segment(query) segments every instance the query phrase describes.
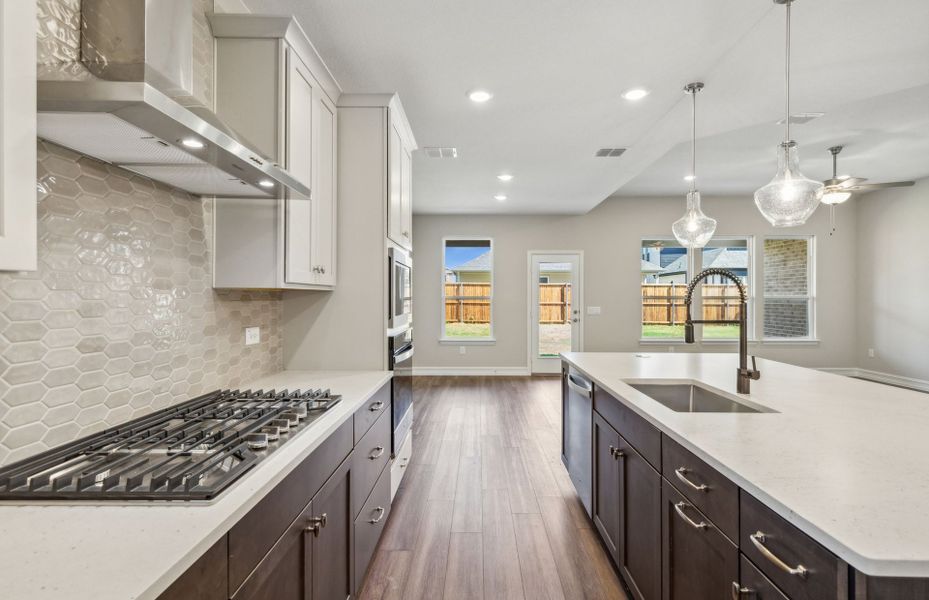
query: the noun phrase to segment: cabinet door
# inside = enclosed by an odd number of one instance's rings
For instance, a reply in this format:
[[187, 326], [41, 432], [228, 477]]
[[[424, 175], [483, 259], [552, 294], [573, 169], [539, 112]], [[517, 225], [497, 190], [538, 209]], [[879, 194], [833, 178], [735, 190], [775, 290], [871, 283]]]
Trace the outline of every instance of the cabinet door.
[[661, 476], [626, 440], [621, 438], [619, 448], [621, 453], [619, 482], [620, 496], [620, 512], [619, 566], [635, 600], [658, 600], [661, 596]]
[[[291, 49], [287, 51], [286, 112], [286, 168], [295, 177], [313, 189], [313, 116], [314, 94], [318, 94], [318, 85], [308, 69]], [[285, 220], [285, 282], [295, 284], [315, 284], [312, 257], [313, 212], [311, 198], [288, 197], [286, 201]]]
[[402, 235], [403, 229], [403, 219], [402, 196], [403, 146], [402, 137], [395, 124], [391, 121], [389, 125], [388, 138], [388, 237], [401, 246], [406, 246]]
[[337, 108], [318, 86], [314, 91], [313, 129], [315, 165], [312, 191], [313, 195], [312, 246], [312, 267], [315, 283], [322, 285], [336, 285], [336, 230], [337, 208], [336, 200]]
[[664, 479], [661, 504], [663, 537], [662, 544], [662, 599], [667, 600], [684, 600], [726, 598], [731, 597], [732, 583], [739, 580], [739, 551], [726, 536]]
[[312, 533], [306, 529], [311, 517], [311, 508], [308, 509], [296, 519], [249, 576], [238, 590], [230, 590], [232, 600], [309, 600], [312, 587], [312, 574], [311, 565], [313, 564]]
[[613, 559], [618, 562], [620, 533], [620, 438], [617, 432], [596, 413], [593, 413], [593, 489], [592, 518]]
[[404, 146], [401, 153], [401, 228], [400, 235], [402, 240], [400, 243], [408, 249], [412, 250], [412, 156], [408, 147]]
[[317, 534], [313, 534], [312, 571], [312, 600], [344, 600], [350, 597], [352, 581], [352, 525], [350, 484], [351, 456], [349, 456], [314, 497], [311, 505], [314, 518], [324, 519]]

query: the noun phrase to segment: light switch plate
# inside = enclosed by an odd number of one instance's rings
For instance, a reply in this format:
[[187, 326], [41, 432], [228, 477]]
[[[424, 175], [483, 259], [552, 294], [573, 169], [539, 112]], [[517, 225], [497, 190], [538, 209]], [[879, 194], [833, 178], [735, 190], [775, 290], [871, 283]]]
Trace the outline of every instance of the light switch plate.
[[260, 343], [260, 327], [246, 327], [245, 330], [245, 346], [254, 345]]
[[587, 314], [590, 315], [600, 315], [601, 313], [601, 307], [599, 306], [588, 306], [587, 309]]

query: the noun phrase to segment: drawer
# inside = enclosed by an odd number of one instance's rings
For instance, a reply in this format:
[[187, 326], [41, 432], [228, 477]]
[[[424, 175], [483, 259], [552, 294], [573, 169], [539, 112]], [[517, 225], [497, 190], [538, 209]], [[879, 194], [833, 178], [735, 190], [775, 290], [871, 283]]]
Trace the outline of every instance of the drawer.
[[352, 458], [351, 487], [351, 495], [352, 517], [357, 516], [380, 475], [390, 459], [391, 426], [392, 422], [391, 416], [388, 411], [383, 413], [355, 447]]
[[352, 420], [349, 419], [326, 439], [321, 445], [282, 481], [274, 488], [229, 531], [228, 549], [229, 553], [229, 590], [236, 590], [307, 505], [315, 494], [352, 450]]
[[361, 587], [368, 567], [389, 516], [391, 507], [390, 486], [390, 469], [385, 469], [377, 481], [371, 494], [354, 522], [353, 534], [354, 540], [354, 590], [356, 596]]
[[661, 459], [661, 435], [659, 430], [619, 400], [594, 383], [593, 400], [594, 409], [656, 469], [660, 471]]
[[702, 512], [726, 535], [732, 540], [737, 540], [739, 533], [739, 489], [735, 484], [669, 437], [663, 435], [662, 450], [662, 474], [669, 481], [691, 502]]
[[829, 600], [847, 597], [848, 566], [817, 542], [755, 499], [743, 490], [741, 494], [741, 521], [739, 542], [741, 550], [757, 567], [793, 600]]
[[733, 584], [733, 598], [744, 598], [752, 600], [791, 600], [782, 592], [749, 560], [744, 555], [740, 555], [740, 581]]
[[382, 414], [390, 414], [390, 396], [391, 384], [389, 382], [381, 388], [358, 409], [354, 415], [354, 444], [357, 445], [365, 434]]

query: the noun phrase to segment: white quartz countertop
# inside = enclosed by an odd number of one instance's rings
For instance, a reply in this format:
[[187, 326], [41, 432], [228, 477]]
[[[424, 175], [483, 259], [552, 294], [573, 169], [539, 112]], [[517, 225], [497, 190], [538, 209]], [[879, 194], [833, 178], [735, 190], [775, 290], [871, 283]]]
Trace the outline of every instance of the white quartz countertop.
[[922, 393], [760, 359], [761, 380], [751, 382], [751, 394], [743, 397], [776, 411], [769, 413], [679, 413], [671, 410], [630, 387], [626, 382], [661, 380], [697, 383], [736, 396], [737, 354], [649, 353], [566, 353], [563, 358], [658, 427], [862, 573], [878, 576], [929, 577], [929, 395]]
[[120, 600], [155, 599], [271, 490], [392, 377], [390, 371], [332, 372], [286, 371], [254, 381], [241, 389], [330, 388], [343, 400], [267, 457], [210, 503], [197, 504], [177, 502], [116, 504], [52, 503], [21, 505], [0, 505], [0, 596], [5, 600]]

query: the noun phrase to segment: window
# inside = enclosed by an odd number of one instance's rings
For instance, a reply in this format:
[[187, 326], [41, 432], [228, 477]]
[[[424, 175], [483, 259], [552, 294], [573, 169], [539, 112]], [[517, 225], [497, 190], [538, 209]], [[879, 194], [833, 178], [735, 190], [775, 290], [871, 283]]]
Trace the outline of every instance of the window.
[[[747, 325], [750, 339], [753, 330], [751, 317], [753, 312], [752, 289], [750, 278], [751, 264], [751, 238], [714, 238], [700, 251], [700, 271], [710, 268], [721, 268], [729, 271], [739, 278], [747, 293], [748, 320]], [[709, 277], [702, 282], [700, 289], [700, 299], [702, 303], [702, 320], [738, 320], [740, 316], [740, 296], [738, 288], [731, 280], [715, 275]], [[734, 324], [707, 324], [702, 326], [702, 339], [739, 339], [739, 326]]]
[[539, 283], [542, 284], [546, 284], [550, 282], [550, 276], [548, 275], [540, 275], [539, 279]]
[[[716, 237], [704, 248], [689, 251], [672, 238], [655, 238], [642, 240], [641, 249], [642, 340], [683, 340], [686, 315], [685, 297], [688, 284], [693, 276], [706, 268], [721, 268], [731, 271], [740, 279], [748, 294], [748, 312], [750, 320], [752, 313], [752, 289], [750, 276], [752, 261], [752, 237]], [[692, 307], [694, 317], [710, 320], [735, 320], [739, 318], [739, 294], [737, 286], [730, 281], [717, 276], [712, 276], [702, 282]], [[708, 324], [696, 327], [698, 339], [706, 340], [721, 339], [738, 339], [738, 325]], [[749, 335], [753, 329], [749, 319]]]
[[814, 237], [776, 237], [766, 238], [764, 242], [764, 314], [763, 333], [765, 339], [811, 339], [815, 336], [814, 321], [814, 312], [815, 295], [813, 275], [813, 259]]
[[492, 239], [445, 238], [443, 242], [443, 293], [444, 307], [443, 340], [491, 340], [493, 336], [492, 317], [493, 269], [493, 256]]

